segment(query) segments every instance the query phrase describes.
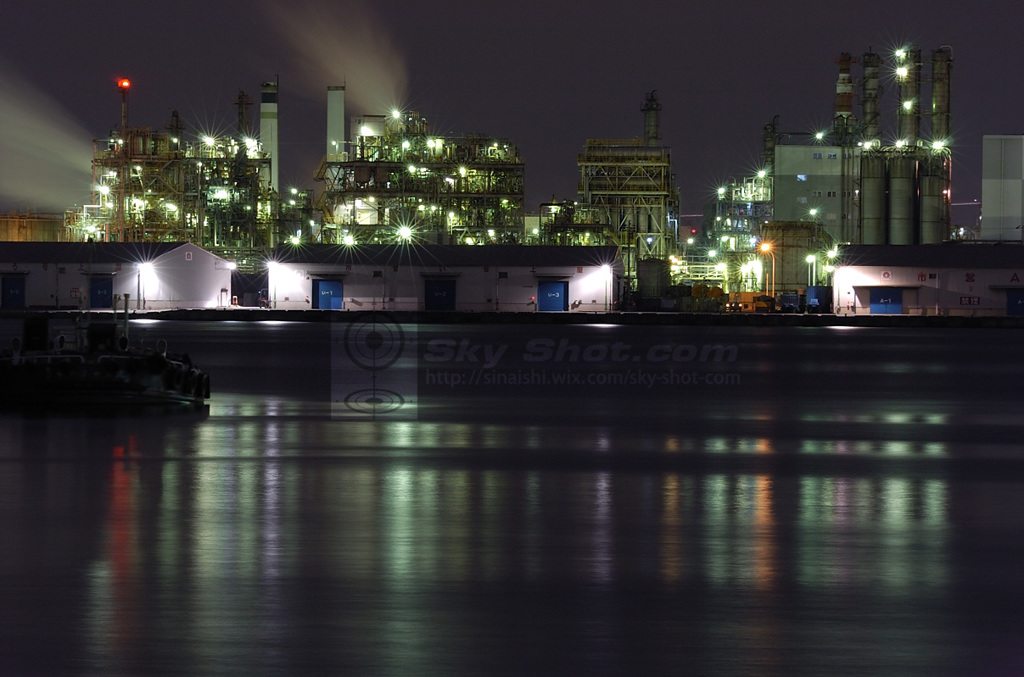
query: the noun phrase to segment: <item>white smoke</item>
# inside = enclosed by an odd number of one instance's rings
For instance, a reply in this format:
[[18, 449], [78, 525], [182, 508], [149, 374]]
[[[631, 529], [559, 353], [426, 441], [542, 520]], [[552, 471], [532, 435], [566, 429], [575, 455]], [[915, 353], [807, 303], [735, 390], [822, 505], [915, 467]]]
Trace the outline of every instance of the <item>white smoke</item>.
[[61, 212], [86, 201], [90, 194], [92, 147], [90, 134], [79, 127], [72, 117], [55, 102], [18, 75], [9, 63], [0, 60], [0, 209], [7, 211], [26, 211]]
[[294, 50], [295, 67], [311, 91], [325, 92], [328, 86], [346, 85], [346, 103], [363, 112], [380, 113], [402, 104], [407, 92], [407, 75], [403, 56], [369, 10], [358, 2], [337, 4], [312, 0], [283, 3], [268, 2], [263, 5], [271, 24]]

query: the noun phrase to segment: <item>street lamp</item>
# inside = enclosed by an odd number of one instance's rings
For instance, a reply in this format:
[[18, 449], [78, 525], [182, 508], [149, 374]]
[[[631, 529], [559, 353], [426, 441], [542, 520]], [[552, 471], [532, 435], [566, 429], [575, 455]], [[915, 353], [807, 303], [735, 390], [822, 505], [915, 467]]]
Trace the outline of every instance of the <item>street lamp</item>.
[[[760, 246], [761, 252], [770, 256], [772, 261], [771, 276], [771, 295], [773, 299], [775, 296], [775, 259], [771, 244], [767, 242], [763, 242]], [[768, 291], [767, 279], [766, 281], [766, 294]]]

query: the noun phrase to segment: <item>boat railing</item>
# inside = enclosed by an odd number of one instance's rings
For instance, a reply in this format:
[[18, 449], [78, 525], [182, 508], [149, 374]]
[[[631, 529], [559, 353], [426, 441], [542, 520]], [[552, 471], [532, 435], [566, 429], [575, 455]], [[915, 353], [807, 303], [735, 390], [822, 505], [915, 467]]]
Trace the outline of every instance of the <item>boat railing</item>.
[[17, 354], [0, 357], [0, 363], [4, 363], [16, 365], [21, 364], [39, 364], [43, 365], [60, 364], [68, 364], [75, 363], [80, 364], [85, 362], [84, 356], [80, 354], [48, 354]]

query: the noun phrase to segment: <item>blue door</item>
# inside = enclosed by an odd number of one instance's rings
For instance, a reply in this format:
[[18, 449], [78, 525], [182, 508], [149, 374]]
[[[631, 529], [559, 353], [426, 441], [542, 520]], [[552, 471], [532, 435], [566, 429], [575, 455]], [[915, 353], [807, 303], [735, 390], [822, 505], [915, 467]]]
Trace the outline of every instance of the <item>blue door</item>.
[[113, 304], [113, 277], [92, 277], [89, 281], [89, 307], [94, 309], [103, 308], [112, 308]]
[[343, 309], [344, 296], [343, 291], [343, 282], [339, 280], [313, 279], [313, 309], [324, 309], [339, 310]]
[[25, 308], [25, 277], [20, 275], [18, 276], [6, 276], [2, 278], [2, 292], [0, 292], [0, 306], [7, 308]]
[[568, 281], [543, 281], [538, 283], [538, 290], [537, 307], [539, 311], [568, 311]]
[[1024, 289], [1007, 289], [1007, 315], [1012, 316], [1024, 316]]
[[902, 314], [902, 308], [903, 292], [902, 288], [882, 287], [870, 288], [870, 314]]
[[426, 279], [425, 285], [424, 309], [428, 311], [454, 311], [456, 308], [456, 281], [453, 279]]

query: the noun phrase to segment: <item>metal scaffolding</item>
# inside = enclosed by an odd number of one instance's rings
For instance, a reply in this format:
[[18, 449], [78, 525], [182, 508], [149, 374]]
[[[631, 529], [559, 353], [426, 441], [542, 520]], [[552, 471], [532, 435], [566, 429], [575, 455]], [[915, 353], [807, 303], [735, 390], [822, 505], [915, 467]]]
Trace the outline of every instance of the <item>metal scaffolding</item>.
[[581, 178], [578, 188], [581, 203], [597, 215], [593, 220], [603, 225], [604, 233], [610, 241], [619, 246], [626, 263], [626, 276], [632, 281], [636, 274], [638, 261], [649, 259], [666, 259], [675, 249], [678, 240], [675, 225], [678, 200], [676, 191], [672, 184], [673, 176], [669, 148], [644, 145], [641, 140], [588, 139], [583, 152], [577, 155]]
[[317, 205], [323, 213], [324, 224], [319, 240], [326, 243], [392, 243], [410, 240], [438, 244], [524, 243], [524, 167], [516, 146], [503, 139], [478, 135], [447, 137], [432, 134], [425, 120], [416, 112], [356, 118], [353, 125], [354, 136], [346, 152], [327, 154], [315, 177], [325, 185]]

